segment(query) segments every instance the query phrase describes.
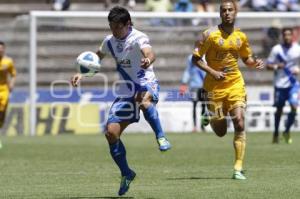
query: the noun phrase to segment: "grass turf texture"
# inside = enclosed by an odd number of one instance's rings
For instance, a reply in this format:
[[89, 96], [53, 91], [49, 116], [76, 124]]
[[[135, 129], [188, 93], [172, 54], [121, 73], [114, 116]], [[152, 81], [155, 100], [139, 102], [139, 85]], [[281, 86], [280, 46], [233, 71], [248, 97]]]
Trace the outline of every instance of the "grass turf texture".
[[[220, 139], [213, 134], [200, 134], [169, 134], [168, 137], [173, 146], [171, 151], [164, 153], [159, 152], [153, 134], [129, 134], [123, 135], [122, 139], [127, 149], [128, 161], [137, 174], [136, 180], [132, 183], [129, 191], [123, 198], [146, 198], [150, 199], [185, 198], [218, 198], [222, 199], [259, 198], [300, 198], [300, 134], [293, 133], [293, 145], [287, 145], [282, 141], [277, 145], [271, 144], [271, 133], [262, 133], [248, 134], [245, 168], [248, 179], [244, 181], [231, 180], [234, 155], [232, 144], [233, 134], [229, 134]], [[0, 151], [0, 198], [25, 199], [59, 198], [64, 199], [85, 199], [116, 198], [120, 180], [118, 170], [110, 156], [106, 141], [103, 135], [91, 136], [77, 136], [66, 135], [62, 136], [24, 137], [1, 137], [4, 146]]]

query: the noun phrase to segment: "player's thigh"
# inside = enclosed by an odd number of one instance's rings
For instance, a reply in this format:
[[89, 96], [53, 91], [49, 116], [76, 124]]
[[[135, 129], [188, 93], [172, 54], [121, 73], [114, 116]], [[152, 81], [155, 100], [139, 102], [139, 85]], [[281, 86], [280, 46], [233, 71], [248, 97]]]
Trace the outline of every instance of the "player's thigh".
[[107, 129], [105, 135], [109, 143], [112, 144], [116, 142], [120, 137], [122, 133], [130, 123], [131, 122], [122, 122], [118, 123], [110, 123], [107, 125]]
[[218, 136], [223, 137], [227, 132], [227, 123], [226, 118], [224, 112], [223, 100], [216, 101], [209, 99], [207, 103], [208, 111], [209, 109], [211, 119], [210, 120], [210, 124], [213, 130]]
[[290, 88], [275, 88], [274, 93], [274, 106], [277, 107], [284, 107], [286, 101], [289, 100], [290, 92]]
[[5, 112], [6, 109], [8, 104], [9, 96], [9, 92], [5, 90], [4, 91], [0, 91], [0, 110], [1, 112]]

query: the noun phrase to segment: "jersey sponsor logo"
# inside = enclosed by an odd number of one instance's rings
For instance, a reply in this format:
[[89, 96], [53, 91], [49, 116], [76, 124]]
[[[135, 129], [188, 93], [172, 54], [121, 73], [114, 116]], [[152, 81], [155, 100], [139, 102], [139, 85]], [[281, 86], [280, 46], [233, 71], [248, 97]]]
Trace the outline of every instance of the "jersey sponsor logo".
[[130, 68], [131, 66], [131, 61], [128, 59], [121, 59], [123, 60], [119, 60], [118, 63], [120, 65], [124, 68]]
[[238, 59], [238, 52], [234, 50], [230, 50], [226, 51], [217, 51], [216, 54], [216, 59], [219, 60], [225, 60], [223, 59], [230, 57], [228, 58], [232, 57], [236, 59]]

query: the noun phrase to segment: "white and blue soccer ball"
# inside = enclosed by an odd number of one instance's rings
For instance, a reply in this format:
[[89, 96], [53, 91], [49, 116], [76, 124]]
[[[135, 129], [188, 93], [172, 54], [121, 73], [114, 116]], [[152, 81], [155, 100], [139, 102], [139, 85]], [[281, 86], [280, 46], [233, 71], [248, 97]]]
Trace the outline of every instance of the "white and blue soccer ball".
[[88, 76], [94, 75], [95, 74], [99, 71], [101, 67], [101, 63], [99, 58], [97, 54], [93, 52], [89, 51], [84, 51], [86, 52], [83, 52], [78, 56], [76, 60], [77, 66], [77, 71], [82, 74]]

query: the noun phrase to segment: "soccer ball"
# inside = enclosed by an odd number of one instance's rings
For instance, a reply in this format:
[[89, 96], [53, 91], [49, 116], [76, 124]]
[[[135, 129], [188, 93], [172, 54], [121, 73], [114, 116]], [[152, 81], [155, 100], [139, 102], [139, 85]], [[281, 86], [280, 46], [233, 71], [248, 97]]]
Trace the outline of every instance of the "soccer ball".
[[99, 58], [98, 55], [93, 52], [89, 51], [84, 51], [86, 52], [83, 52], [78, 56], [76, 60], [77, 70], [80, 73], [84, 75], [89, 76], [96, 74], [100, 70], [101, 66], [101, 63]]

